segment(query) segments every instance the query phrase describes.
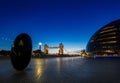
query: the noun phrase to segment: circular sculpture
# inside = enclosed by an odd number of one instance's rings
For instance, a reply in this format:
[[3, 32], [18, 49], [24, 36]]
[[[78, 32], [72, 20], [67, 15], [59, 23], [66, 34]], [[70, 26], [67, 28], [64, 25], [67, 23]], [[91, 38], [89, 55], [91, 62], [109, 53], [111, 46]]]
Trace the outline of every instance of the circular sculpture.
[[28, 35], [24, 33], [23, 33], [19, 35], [18, 35], [14, 41], [11, 49], [11, 60], [13, 67], [17, 70], [22, 70], [26, 68], [30, 61], [32, 53], [32, 41], [29, 35]]

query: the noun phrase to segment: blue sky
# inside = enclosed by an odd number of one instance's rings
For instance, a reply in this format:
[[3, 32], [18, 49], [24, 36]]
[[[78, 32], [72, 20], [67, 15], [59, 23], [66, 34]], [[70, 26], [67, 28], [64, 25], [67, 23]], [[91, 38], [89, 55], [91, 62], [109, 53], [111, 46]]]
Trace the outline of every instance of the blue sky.
[[31, 36], [33, 43], [33, 49], [38, 49], [38, 42], [42, 42], [44, 44], [42, 45], [47, 44], [51, 46], [57, 46], [61, 41], [64, 45], [65, 49], [70, 50], [78, 50], [84, 48], [86, 48], [87, 43], [92, 35], [99, 29], [112, 21], [116, 20], [120, 18], [120, 0], [1, 0], [0, 3], [0, 49], [11, 49], [11, 45], [13, 40], [14, 40], [17, 35], [24, 32], [29, 34]]

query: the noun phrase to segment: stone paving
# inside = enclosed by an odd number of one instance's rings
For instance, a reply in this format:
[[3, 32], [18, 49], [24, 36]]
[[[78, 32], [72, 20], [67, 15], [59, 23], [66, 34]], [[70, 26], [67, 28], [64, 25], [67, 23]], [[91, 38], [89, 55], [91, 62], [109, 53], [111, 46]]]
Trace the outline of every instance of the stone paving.
[[10, 59], [8, 59], [0, 60], [0, 83], [120, 83], [120, 59], [87, 59], [79, 57], [59, 57], [57, 58], [35, 58], [31, 59], [31, 61], [27, 68], [23, 71], [17, 71], [13, 68], [11, 64]]

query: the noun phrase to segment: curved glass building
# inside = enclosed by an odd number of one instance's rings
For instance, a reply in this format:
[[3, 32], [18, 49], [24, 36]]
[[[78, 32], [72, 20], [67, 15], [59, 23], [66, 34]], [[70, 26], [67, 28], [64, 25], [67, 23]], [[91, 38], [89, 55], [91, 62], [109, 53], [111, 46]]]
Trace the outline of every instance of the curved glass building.
[[108, 55], [115, 56], [119, 56], [120, 54], [120, 19], [115, 21], [114, 21], [108, 24], [100, 29], [92, 36], [87, 45], [86, 50], [88, 54], [88, 55], [92, 56], [94, 55], [99, 56], [103, 55], [101, 56], [110, 56]]

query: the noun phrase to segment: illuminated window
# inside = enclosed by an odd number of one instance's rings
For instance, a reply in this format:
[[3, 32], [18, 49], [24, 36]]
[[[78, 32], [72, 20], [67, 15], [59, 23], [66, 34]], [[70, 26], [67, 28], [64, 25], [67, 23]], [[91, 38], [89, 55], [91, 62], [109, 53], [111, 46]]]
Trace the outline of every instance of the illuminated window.
[[100, 35], [101, 37], [105, 36], [114, 35], [117, 33], [115, 32], [111, 32], [113, 33], [109, 33]]
[[103, 28], [103, 30], [108, 29], [115, 27], [116, 26], [110, 26]]
[[105, 50], [105, 52], [113, 52], [113, 50]]
[[107, 42], [100, 42], [100, 44], [109, 44], [112, 43], [110, 44], [115, 43], [118, 41], [109, 41]]
[[116, 28], [112, 29], [106, 30], [100, 32], [100, 33], [104, 33], [116, 30], [118, 29]]
[[95, 41], [93, 40], [89, 41], [92, 43]]
[[111, 39], [115, 39], [117, 37], [115, 36], [112, 37], [102, 38], [96, 40], [102, 40]]

